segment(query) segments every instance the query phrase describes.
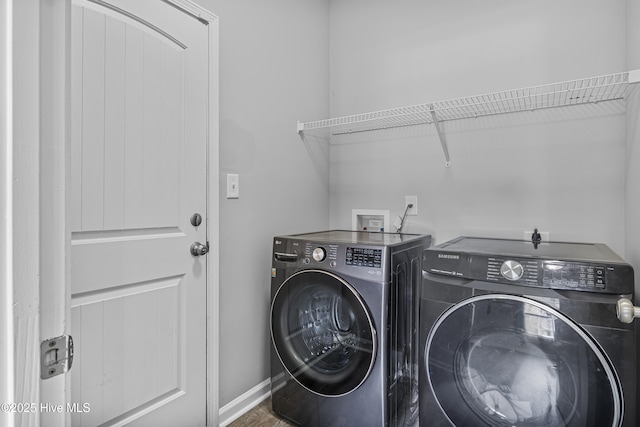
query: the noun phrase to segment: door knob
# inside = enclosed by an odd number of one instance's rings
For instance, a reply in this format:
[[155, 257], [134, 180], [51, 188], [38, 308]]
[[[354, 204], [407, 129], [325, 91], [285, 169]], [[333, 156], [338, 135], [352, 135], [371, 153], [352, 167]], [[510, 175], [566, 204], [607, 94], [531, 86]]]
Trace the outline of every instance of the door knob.
[[625, 298], [619, 298], [617, 305], [617, 318], [624, 323], [630, 323], [636, 318], [640, 318], [640, 307], [636, 307], [629, 299]]
[[190, 253], [194, 256], [200, 256], [205, 255], [208, 253], [209, 249], [208, 244], [206, 245], [201, 244], [203, 243], [197, 242], [193, 242], [190, 248]]

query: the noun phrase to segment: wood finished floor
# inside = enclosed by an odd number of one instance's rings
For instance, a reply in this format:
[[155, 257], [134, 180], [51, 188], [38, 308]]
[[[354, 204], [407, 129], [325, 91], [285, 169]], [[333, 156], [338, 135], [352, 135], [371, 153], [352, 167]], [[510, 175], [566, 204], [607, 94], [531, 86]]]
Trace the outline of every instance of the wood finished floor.
[[230, 424], [229, 427], [288, 427], [293, 425], [280, 418], [273, 413], [271, 405], [271, 399], [269, 398]]

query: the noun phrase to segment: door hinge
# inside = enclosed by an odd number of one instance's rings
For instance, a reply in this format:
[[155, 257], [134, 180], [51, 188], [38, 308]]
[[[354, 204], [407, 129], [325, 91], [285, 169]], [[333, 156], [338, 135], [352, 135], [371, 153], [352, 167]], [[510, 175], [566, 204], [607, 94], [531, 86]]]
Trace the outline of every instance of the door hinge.
[[73, 362], [74, 348], [72, 336], [68, 335], [64, 335], [59, 337], [49, 339], [41, 342], [41, 379], [47, 379], [64, 373], [70, 370]]

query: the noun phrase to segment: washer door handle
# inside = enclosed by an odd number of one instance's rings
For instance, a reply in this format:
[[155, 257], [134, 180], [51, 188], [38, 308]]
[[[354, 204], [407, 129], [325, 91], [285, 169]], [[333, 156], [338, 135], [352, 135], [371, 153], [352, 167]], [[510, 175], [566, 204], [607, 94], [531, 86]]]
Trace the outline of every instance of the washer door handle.
[[616, 310], [618, 319], [624, 323], [631, 323], [636, 318], [640, 318], [640, 307], [636, 307], [629, 299], [625, 298], [620, 298], [617, 303], [617, 308]]

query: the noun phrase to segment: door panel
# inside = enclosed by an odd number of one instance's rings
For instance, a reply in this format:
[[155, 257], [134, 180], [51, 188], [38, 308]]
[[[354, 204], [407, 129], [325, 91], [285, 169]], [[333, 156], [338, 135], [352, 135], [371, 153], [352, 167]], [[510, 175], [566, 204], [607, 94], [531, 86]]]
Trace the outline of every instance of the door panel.
[[124, 289], [76, 298], [72, 309], [77, 350], [75, 372], [82, 381], [72, 385], [72, 402], [78, 402], [76, 395], [84, 402], [91, 403], [91, 413], [73, 415], [74, 425], [97, 425], [122, 414], [167, 398], [178, 397], [183, 394], [181, 379], [181, 353], [188, 350], [178, 332], [186, 327], [181, 317], [184, 313], [184, 289], [181, 278], [169, 278]]
[[72, 426], [112, 425], [201, 426], [206, 422], [206, 257], [193, 257], [188, 250], [193, 241], [207, 242], [206, 223], [194, 228], [188, 218], [197, 211], [206, 218], [208, 33], [206, 25], [167, 3], [142, 0], [114, 0], [97, 3], [74, 0], [72, 10], [72, 94], [71, 191], [70, 212], [72, 232], [71, 253], [72, 334], [77, 347], [71, 377], [71, 404], [89, 404], [90, 411], [72, 413]]
[[180, 220], [178, 211], [184, 185], [184, 113], [186, 50], [169, 40], [155, 37], [142, 30], [90, 9], [84, 9], [82, 13], [73, 13], [74, 28], [82, 35], [82, 62], [75, 63], [75, 74], [82, 82], [81, 93], [74, 98], [81, 101], [81, 127], [73, 161], [80, 180], [74, 179], [77, 199], [73, 205], [74, 215], [73, 231], [99, 231], [176, 226]]

